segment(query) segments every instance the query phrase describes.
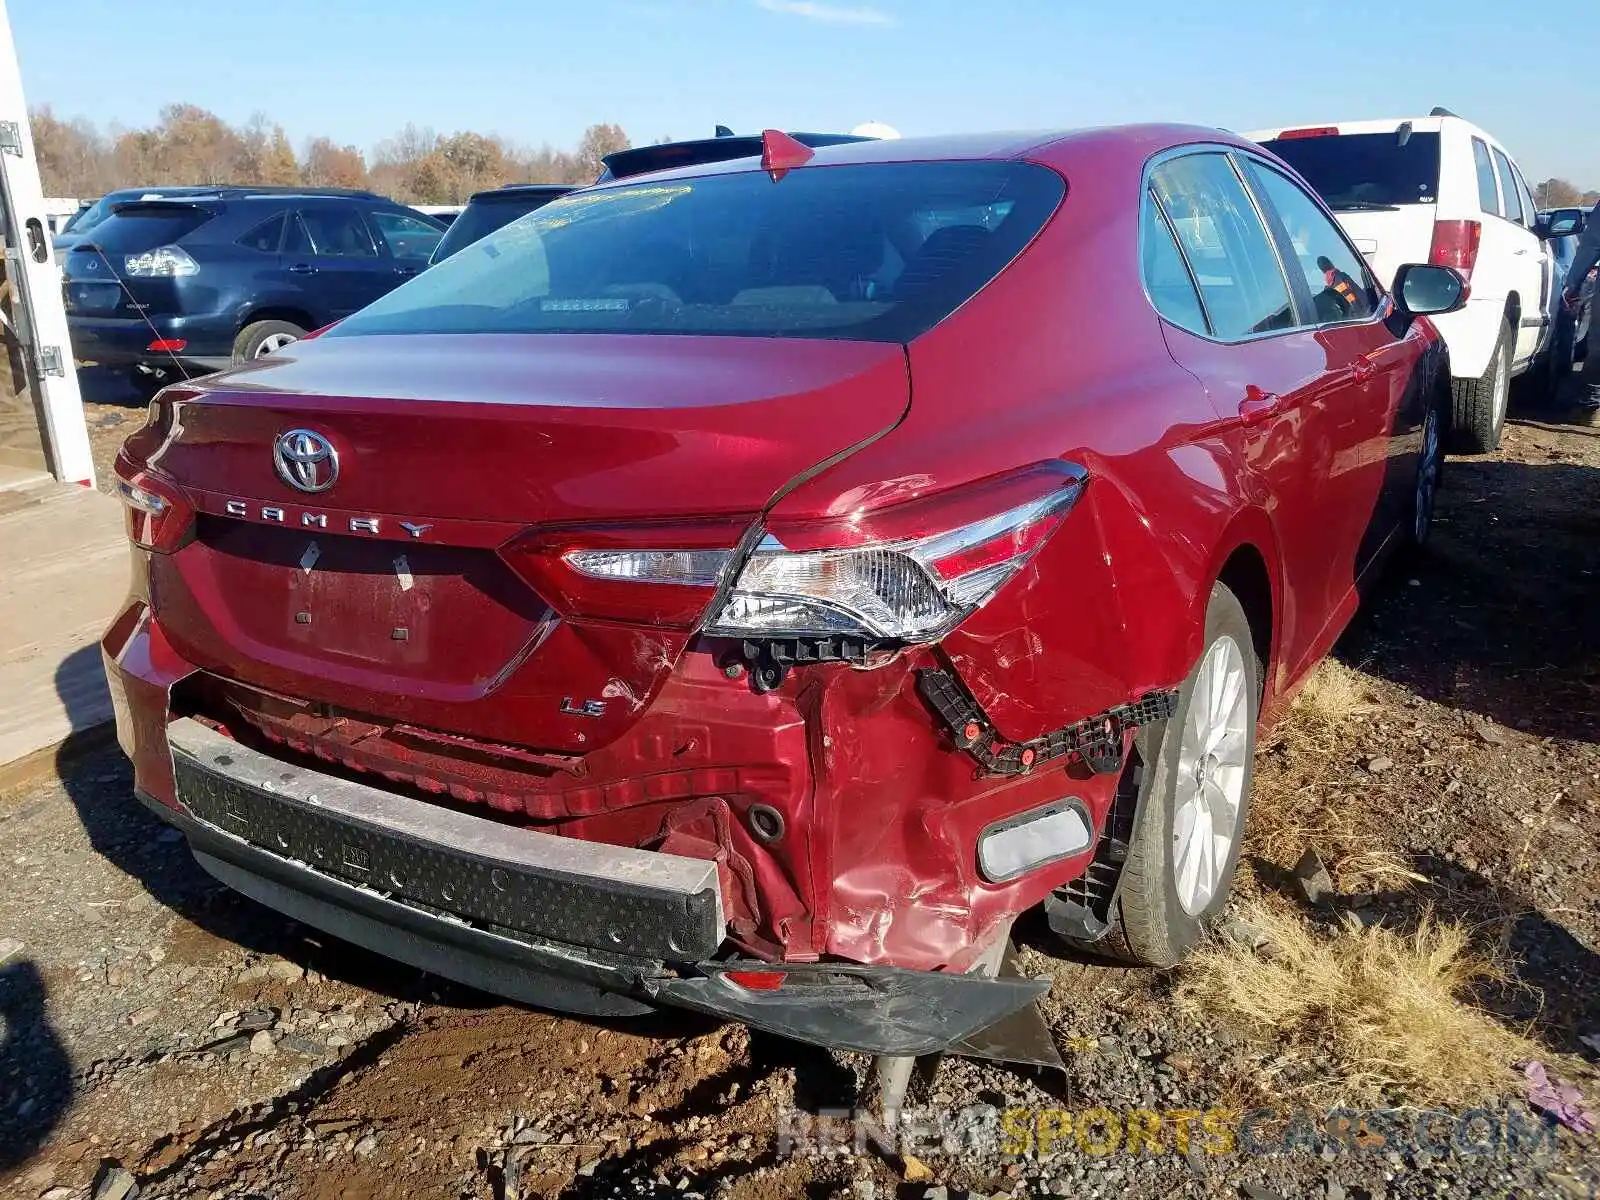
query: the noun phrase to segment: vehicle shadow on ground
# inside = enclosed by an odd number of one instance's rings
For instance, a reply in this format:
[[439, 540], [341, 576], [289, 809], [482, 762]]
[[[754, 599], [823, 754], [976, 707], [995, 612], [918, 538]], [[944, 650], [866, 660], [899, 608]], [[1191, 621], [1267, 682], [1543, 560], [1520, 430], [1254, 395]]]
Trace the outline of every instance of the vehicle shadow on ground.
[[42, 1146], [73, 1102], [74, 1072], [64, 1046], [48, 1017], [45, 981], [36, 963], [22, 959], [0, 967], [0, 1173], [22, 1165]]
[[1536, 736], [1600, 742], [1600, 470], [1571, 460], [1572, 455], [1553, 449], [1540, 464], [1454, 457], [1447, 464], [1431, 542], [1421, 554], [1384, 572], [1334, 651], [1349, 666], [1395, 681], [1425, 698]]

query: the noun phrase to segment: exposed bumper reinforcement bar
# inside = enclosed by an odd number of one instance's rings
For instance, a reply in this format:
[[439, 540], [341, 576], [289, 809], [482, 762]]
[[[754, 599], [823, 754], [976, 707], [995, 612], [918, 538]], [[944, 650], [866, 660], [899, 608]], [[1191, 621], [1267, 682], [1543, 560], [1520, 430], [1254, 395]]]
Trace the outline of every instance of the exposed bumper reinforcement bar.
[[[811, 1044], [877, 1054], [917, 1055], [952, 1049], [1027, 1006], [1048, 989], [1048, 981], [849, 964], [786, 964], [712, 959], [723, 934], [714, 863], [556, 837], [460, 813], [284, 762], [237, 743], [192, 720], [170, 726], [180, 811], [143, 796], [152, 811], [184, 832], [199, 865], [228, 886], [288, 916], [389, 957], [494, 994], [552, 1009], [598, 1015], [636, 1015], [662, 1005], [698, 1010]], [[715, 943], [705, 950], [707, 914], [716, 921]], [[623, 948], [615, 948], [619, 920], [626, 923]], [[692, 958], [674, 948], [692, 937]]]

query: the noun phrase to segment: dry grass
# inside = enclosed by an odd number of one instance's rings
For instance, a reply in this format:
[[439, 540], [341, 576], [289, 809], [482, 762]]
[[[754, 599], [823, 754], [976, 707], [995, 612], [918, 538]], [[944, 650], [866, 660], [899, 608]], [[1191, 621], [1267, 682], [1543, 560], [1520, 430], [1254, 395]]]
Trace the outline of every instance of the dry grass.
[[1336, 725], [1368, 707], [1373, 699], [1368, 680], [1360, 673], [1331, 658], [1321, 662], [1301, 689], [1286, 724], [1298, 722], [1316, 725]]
[[1349, 1103], [1375, 1102], [1400, 1090], [1408, 1103], [1462, 1103], [1505, 1094], [1514, 1082], [1512, 1062], [1542, 1056], [1538, 1047], [1471, 1004], [1475, 986], [1505, 979], [1499, 967], [1473, 950], [1465, 928], [1423, 914], [1412, 933], [1343, 924], [1330, 931], [1319, 930], [1282, 905], [1252, 900], [1241, 906], [1241, 916], [1268, 936], [1270, 950], [1260, 955], [1234, 944], [1216, 943], [1203, 948], [1181, 972], [1179, 1000], [1197, 1013], [1238, 1020], [1279, 1044], [1285, 1058], [1317, 1062], [1323, 1087]]
[[1369, 678], [1332, 659], [1323, 661], [1303, 686], [1288, 714], [1274, 728], [1256, 762], [1246, 851], [1286, 870], [1309, 848], [1317, 849], [1342, 891], [1374, 891], [1406, 886], [1415, 880], [1400, 857], [1384, 849], [1387, 832], [1383, 815], [1367, 796], [1339, 795], [1339, 783], [1349, 772], [1346, 726], [1355, 717], [1376, 708]]

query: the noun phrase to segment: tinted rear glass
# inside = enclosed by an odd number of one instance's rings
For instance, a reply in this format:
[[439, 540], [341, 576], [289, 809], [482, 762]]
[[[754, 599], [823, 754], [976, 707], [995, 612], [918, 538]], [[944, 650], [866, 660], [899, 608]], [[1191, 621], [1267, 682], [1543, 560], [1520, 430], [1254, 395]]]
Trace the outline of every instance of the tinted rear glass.
[[1441, 141], [1437, 133], [1414, 133], [1402, 144], [1399, 133], [1382, 133], [1276, 139], [1263, 144], [1293, 167], [1313, 186], [1332, 210], [1437, 202]]
[[775, 184], [764, 171], [617, 186], [573, 193], [477, 242], [335, 327], [328, 336], [415, 332], [597, 332], [771, 336], [907, 341], [942, 319], [994, 277], [1040, 229], [1065, 193], [1062, 177], [1038, 165], [1004, 162], [930, 162], [797, 169]]
[[214, 215], [211, 211], [184, 205], [154, 203], [146, 205], [125, 206], [108, 217], [95, 228], [90, 241], [107, 252], [133, 253], [177, 242], [210, 220]]
[[453, 255], [464, 247], [505, 226], [514, 220], [538, 209], [558, 197], [547, 194], [524, 194], [471, 201], [463, 211], [451, 221], [443, 237], [433, 252], [432, 261], [437, 263]]

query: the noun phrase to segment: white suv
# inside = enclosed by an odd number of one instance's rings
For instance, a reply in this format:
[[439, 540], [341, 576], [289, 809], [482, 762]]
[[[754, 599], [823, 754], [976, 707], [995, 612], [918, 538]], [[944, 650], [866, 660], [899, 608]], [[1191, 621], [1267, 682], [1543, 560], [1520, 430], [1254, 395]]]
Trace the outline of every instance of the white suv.
[[1361, 121], [1260, 131], [1248, 135], [1291, 165], [1318, 191], [1387, 287], [1401, 264], [1423, 261], [1458, 268], [1470, 279], [1470, 300], [1461, 311], [1433, 319], [1449, 349], [1454, 386], [1454, 440], [1460, 450], [1479, 452], [1497, 449], [1505, 419], [1511, 377], [1528, 369], [1545, 350], [1549, 334], [1550, 291], [1561, 284], [1535, 226], [1536, 208], [1521, 172], [1507, 151], [1489, 133], [1440, 108], [1425, 117]]

